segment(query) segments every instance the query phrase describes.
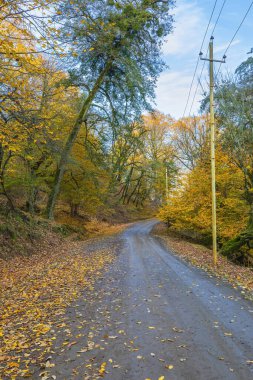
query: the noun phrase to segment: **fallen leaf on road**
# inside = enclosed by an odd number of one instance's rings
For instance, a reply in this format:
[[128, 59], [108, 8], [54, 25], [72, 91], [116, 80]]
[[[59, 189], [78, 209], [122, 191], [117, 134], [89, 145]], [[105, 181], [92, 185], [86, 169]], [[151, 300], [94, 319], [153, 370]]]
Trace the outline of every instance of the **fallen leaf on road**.
[[106, 368], [107, 363], [105, 362], [103, 362], [100, 367], [99, 371], [99, 375], [102, 376], [104, 376]]
[[69, 348], [77, 343], [77, 341], [76, 341], [69, 343], [67, 347]]
[[163, 343], [166, 342], [175, 342], [175, 340], [170, 338], [166, 338], [168, 339], [163, 339], [159, 340]]
[[84, 353], [88, 351], [88, 349], [86, 348], [84, 348], [76, 352], [79, 353]]
[[19, 363], [14, 362], [10, 362], [9, 364], [8, 362], [8, 367], [12, 368], [17, 367], [19, 367]]
[[176, 327], [173, 327], [172, 330], [176, 332], [181, 333], [185, 331]]

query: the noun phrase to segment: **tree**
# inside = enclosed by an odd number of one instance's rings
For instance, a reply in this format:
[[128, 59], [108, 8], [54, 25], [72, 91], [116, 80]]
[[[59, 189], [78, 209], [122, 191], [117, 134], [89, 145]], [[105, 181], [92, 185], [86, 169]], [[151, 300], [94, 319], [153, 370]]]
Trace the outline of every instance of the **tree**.
[[[145, 127], [147, 132], [144, 138], [145, 149], [144, 149], [146, 157], [152, 170], [152, 180], [150, 181], [150, 194], [155, 205], [160, 205], [166, 197], [166, 193], [173, 185], [176, 172], [176, 168], [173, 155], [173, 149], [171, 143], [171, 128], [172, 118], [157, 111], [155, 111], [143, 117]], [[168, 184], [167, 182], [168, 188], [166, 191], [166, 173], [167, 174]]]
[[124, 128], [115, 143], [112, 150], [113, 168], [112, 173], [115, 173], [114, 180], [116, 187], [119, 188], [118, 193], [122, 202], [128, 204], [132, 202], [137, 206], [142, 206], [149, 203], [156, 205], [161, 203], [165, 196], [166, 191], [165, 186], [166, 178], [165, 180], [166, 166], [168, 172], [169, 186], [171, 187], [175, 174], [175, 168], [173, 160], [172, 151], [168, 140], [168, 136], [170, 121], [170, 117], [163, 115], [157, 111], [142, 117], [142, 120], [138, 123], [132, 123]]
[[[54, 6], [57, 2], [57, 0], [27, 0], [22, 2], [18, 0], [5, 1], [0, 1], [0, 20], [1, 24], [0, 39], [0, 52], [7, 60], [10, 58], [24, 63], [27, 59], [31, 59], [31, 56], [35, 56], [39, 53], [51, 53], [61, 52], [61, 48], [57, 46], [52, 38], [52, 33], [56, 34], [57, 31], [52, 24], [52, 14], [54, 10]], [[26, 45], [28, 47], [27, 51], [22, 50], [22, 45]]]
[[192, 170], [206, 153], [205, 150], [207, 146], [207, 142], [209, 126], [208, 118], [205, 114], [201, 116], [197, 116], [185, 118], [178, 120], [171, 124], [171, 135], [172, 145], [174, 149], [174, 155], [180, 166], [182, 166], [189, 170]]
[[10, 75], [9, 70], [2, 70], [2, 84], [0, 88], [0, 124], [1, 128], [0, 139], [0, 150], [1, 186], [3, 194], [7, 197], [9, 205], [14, 208], [9, 191], [18, 187], [21, 193], [27, 193], [27, 209], [33, 213], [39, 189], [47, 190], [47, 186], [45, 181], [49, 174], [48, 170], [61, 148], [62, 142], [58, 135], [65, 136], [77, 112], [78, 98], [78, 89], [71, 87], [66, 88], [64, 84], [66, 74], [56, 70], [55, 66], [38, 55], [21, 67], [22, 71], [18, 70]]
[[70, 213], [72, 217], [78, 216], [79, 209], [81, 206], [86, 215], [91, 215], [96, 213], [98, 209], [103, 203], [104, 197], [108, 187], [109, 175], [106, 170], [93, 159], [94, 157], [89, 158], [89, 153], [87, 149], [88, 141], [91, 142], [97, 152], [101, 149], [101, 142], [91, 134], [87, 137], [81, 132], [73, 148], [64, 176], [60, 198], [69, 204], [70, 208]]
[[229, 255], [238, 252], [243, 255], [244, 251], [248, 251], [253, 245], [253, 110], [253, 58], [250, 58], [241, 64], [236, 70], [234, 75], [223, 78], [216, 91], [217, 106], [216, 111], [220, 133], [220, 138], [223, 148], [227, 153], [230, 159], [242, 172], [244, 179], [243, 183], [244, 187], [244, 194], [242, 195], [248, 204], [249, 214], [247, 227], [237, 236], [236, 236], [224, 246], [222, 250], [224, 254]]
[[170, 1], [159, 1], [146, 0], [138, 3], [121, 1], [105, 1], [101, 0], [85, 1], [74, 0], [70, 1], [60, 1], [57, 20], [65, 25], [62, 31], [62, 39], [66, 44], [74, 66], [73, 73], [81, 82], [85, 83], [85, 91], [84, 100], [78, 116], [69, 135], [63, 150], [61, 156], [55, 176], [54, 184], [48, 201], [47, 214], [49, 218], [53, 218], [53, 213], [67, 161], [74, 143], [93, 101], [99, 93], [109, 93], [113, 98], [117, 98], [118, 93], [126, 94], [133, 108], [137, 108], [139, 112], [144, 107], [148, 106], [147, 99], [153, 92], [154, 83], [163, 66], [160, 56], [159, 51], [163, 39], [171, 30], [172, 18], [169, 14], [169, 7], [174, 2]]
[[225, 81], [218, 92], [217, 114], [219, 118], [219, 122], [222, 133], [222, 141], [224, 148], [228, 151], [232, 161], [238, 166], [243, 173], [245, 186], [245, 198], [248, 203], [250, 208], [249, 217], [249, 228], [253, 230], [253, 142], [253, 58], [249, 58], [246, 62], [242, 63], [237, 69], [235, 73], [235, 77]]
[[[178, 185], [171, 194], [167, 203], [160, 210], [159, 215], [161, 219], [167, 222], [169, 226], [181, 232], [188, 234], [192, 237], [204, 240], [207, 243], [211, 243], [212, 226], [211, 221], [211, 174], [209, 153], [196, 164], [193, 170], [185, 174], [178, 183]], [[220, 246], [240, 232], [246, 226], [247, 220], [247, 207], [246, 202], [241, 198], [242, 193], [243, 177], [241, 172], [237, 166], [231, 162], [229, 156], [225, 153], [220, 144], [216, 148], [217, 175], [216, 178], [217, 202], [217, 228], [219, 244]]]

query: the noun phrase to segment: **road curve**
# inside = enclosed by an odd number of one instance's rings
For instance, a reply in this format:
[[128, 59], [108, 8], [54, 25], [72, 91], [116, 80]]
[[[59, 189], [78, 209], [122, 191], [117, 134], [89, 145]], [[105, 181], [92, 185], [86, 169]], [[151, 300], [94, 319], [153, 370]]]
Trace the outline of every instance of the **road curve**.
[[[248, 380], [253, 379], [253, 345], [253, 302], [244, 300], [239, 292], [220, 280], [212, 277], [206, 273], [183, 262], [161, 246], [158, 240], [149, 234], [156, 221], [146, 221], [134, 224], [122, 234], [123, 243], [118, 258], [107, 273], [97, 283], [95, 289], [69, 308], [67, 317], [73, 336], [83, 331], [84, 339], [70, 347], [69, 351], [60, 351], [53, 359], [55, 366], [52, 370], [57, 379], [92, 379], [103, 378], [109, 380], [157, 380], [162, 376], [167, 380]], [[58, 340], [54, 352], [62, 345]], [[80, 325], [81, 317], [85, 317], [85, 323]]]

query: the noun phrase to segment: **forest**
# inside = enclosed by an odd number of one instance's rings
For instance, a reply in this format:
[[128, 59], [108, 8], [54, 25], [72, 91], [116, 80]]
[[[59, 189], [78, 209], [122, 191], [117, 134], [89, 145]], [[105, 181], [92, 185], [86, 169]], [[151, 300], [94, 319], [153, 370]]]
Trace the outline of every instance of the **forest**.
[[[112, 221], [127, 210], [137, 209], [135, 214], [157, 215], [172, 228], [210, 245], [211, 227], [211, 192], [210, 181], [208, 96], [203, 98], [200, 116], [191, 116], [176, 120], [158, 111], [152, 104], [155, 82], [164, 65], [158, 53], [163, 39], [172, 29], [172, 17], [164, 12], [166, 6], [147, 1], [140, 7], [118, 2], [52, 1], [1, 2], [1, 37], [0, 170], [2, 233], [13, 234], [7, 219], [16, 215], [25, 221], [36, 220], [36, 216], [78, 226], [91, 218]], [[253, 60], [250, 56], [235, 72], [220, 78], [216, 90], [217, 158], [218, 240], [220, 251], [232, 259], [245, 263], [252, 262], [253, 185], [253, 139], [252, 116]], [[103, 12], [96, 8], [99, 3], [104, 5]]]
[[[176, 118], [172, 108], [163, 113], [156, 104], [156, 90], [159, 78], [167, 68], [162, 51], [163, 45], [174, 32], [176, 1], [170, 0], [0, 0], [0, 318], [0, 379], [60, 379], [157, 380], [199, 378], [249, 379], [252, 365], [252, 319], [253, 217], [253, 55], [240, 63], [236, 70], [215, 76], [215, 133], [218, 264], [214, 265], [212, 259], [212, 213], [210, 103], [209, 91], [203, 92], [198, 113]], [[223, 10], [224, 0], [215, 27]]]

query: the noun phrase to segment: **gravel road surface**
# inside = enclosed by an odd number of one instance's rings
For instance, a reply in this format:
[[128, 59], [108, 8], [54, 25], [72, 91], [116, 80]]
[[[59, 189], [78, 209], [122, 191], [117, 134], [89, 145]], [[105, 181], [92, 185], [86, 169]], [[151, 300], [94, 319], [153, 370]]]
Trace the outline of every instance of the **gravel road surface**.
[[[158, 240], [149, 234], [156, 221], [146, 221], [134, 224], [121, 235], [115, 238], [103, 239], [91, 244], [90, 249], [96, 249], [96, 245], [119, 245], [117, 258], [107, 272], [99, 279], [94, 287], [84, 292], [83, 296], [67, 309], [67, 314], [58, 322], [67, 326], [57, 332], [54, 348], [48, 363], [53, 365], [46, 368], [48, 378], [64, 380], [74, 379], [141, 380], [149, 379], [154, 380], [248, 380], [253, 379], [253, 303], [242, 298], [240, 292], [219, 279], [213, 277], [208, 274], [185, 263], [161, 246]], [[34, 379], [41, 379], [45, 375], [39, 368], [34, 375]]]

